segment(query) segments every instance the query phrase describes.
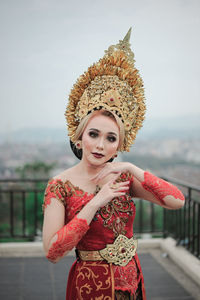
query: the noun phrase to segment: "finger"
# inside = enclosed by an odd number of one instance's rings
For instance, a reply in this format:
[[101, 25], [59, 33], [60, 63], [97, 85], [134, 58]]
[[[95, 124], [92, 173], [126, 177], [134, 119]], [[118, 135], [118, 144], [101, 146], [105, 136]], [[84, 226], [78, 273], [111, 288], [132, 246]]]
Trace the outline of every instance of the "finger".
[[113, 173], [114, 174], [118, 174], [119, 172], [120, 171], [115, 171], [108, 167], [105, 167], [104, 169], [99, 172], [95, 180], [98, 181], [104, 178], [109, 174]]
[[[117, 187], [124, 187], [128, 186], [128, 188], [130, 184], [130, 180], [122, 182], [116, 182], [116, 178], [113, 178], [108, 182], [110, 186], [111, 185], [115, 184], [113, 185], [117, 184]], [[116, 177], [118, 178], [120, 176], [120, 172], [119, 172]]]
[[130, 184], [130, 181], [125, 181], [123, 182], [116, 183], [119, 185], [117, 186], [126, 186]]
[[115, 192], [120, 192], [125, 190], [129, 190], [129, 187], [127, 186], [123, 187], [118, 187], [115, 189], [113, 189], [114, 192], [117, 193]]
[[109, 184], [109, 187], [114, 191], [116, 191], [114, 192], [121, 190], [119, 191], [124, 190], [128, 190], [129, 189], [129, 185], [120, 185], [117, 183], [113, 183]]
[[108, 182], [108, 184], [112, 184], [115, 183], [116, 180], [120, 175], [122, 173], [118, 172], [114, 174], [112, 178], [112, 180], [111, 178]]
[[126, 195], [126, 192], [119, 192], [115, 194], [114, 197], [114, 198]]
[[96, 179], [92, 181], [95, 183], [97, 183], [110, 173], [112, 173], [116, 176], [113, 176], [111, 180], [108, 182], [112, 182], [114, 181], [118, 178], [121, 173], [118, 171], [119, 172], [113, 171], [109, 172], [105, 170], [106, 171], [100, 171], [100, 172], [96, 178]]
[[111, 167], [111, 164], [107, 163], [105, 167], [96, 175], [94, 180], [93, 181], [97, 182], [102, 179], [106, 177], [107, 175], [112, 174], [121, 174], [121, 171], [114, 169]]

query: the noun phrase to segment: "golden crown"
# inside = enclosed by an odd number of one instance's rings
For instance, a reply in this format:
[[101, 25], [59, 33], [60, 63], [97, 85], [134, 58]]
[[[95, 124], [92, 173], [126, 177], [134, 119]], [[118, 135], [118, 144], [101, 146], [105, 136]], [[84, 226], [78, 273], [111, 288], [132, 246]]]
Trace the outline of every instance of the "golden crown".
[[143, 81], [134, 65], [134, 55], [130, 48], [129, 39], [130, 41], [131, 28], [130, 28], [124, 39], [119, 41], [118, 45], [112, 45], [105, 51], [105, 55], [96, 63], [89, 67], [87, 71], [82, 75], [80, 76], [70, 92], [69, 99], [65, 114], [68, 125], [68, 134], [72, 142], [76, 142], [75, 137], [76, 130], [80, 122], [87, 114], [99, 109], [105, 109], [118, 115], [124, 124], [125, 132], [124, 142], [119, 150], [122, 151], [129, 151], [136, 137], [137, 132], [141, 128], [144, 118], [146, 108], [144, 94]]

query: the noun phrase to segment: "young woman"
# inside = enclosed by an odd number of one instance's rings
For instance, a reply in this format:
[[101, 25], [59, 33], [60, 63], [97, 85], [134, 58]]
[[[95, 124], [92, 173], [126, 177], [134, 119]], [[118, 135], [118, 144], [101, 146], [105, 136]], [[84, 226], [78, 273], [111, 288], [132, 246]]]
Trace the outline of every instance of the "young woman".
[[103, 59], [87, 71], [75, 85], [71, 93], [66, 113], [68, 124], [68, 130], [73, 151], [80, 159], [80, 163], [49, 180], [45, 193], [44, 206], [43, 242], [46, 255], [51, 262], [55, 263], [76, 246], [77, 259], [72, 266], [68, 279], [66, 299], [138, 299], [146, 299], [142, 272], [136, 251], [137, 243], [133, 235], [133, 224], [135, 216], [135, 210], [134, 197], [138, 197], [170, 209], [178, 209], [184, 205], [184, 196], [176, 187], [128, 162], [112, 162], [118, 151], [128, 151], [141, 124], [145, 108], [141, 80], [134, 68], [128, 42], [130, 33], [118, 44], [117, 50], [109, 49]]

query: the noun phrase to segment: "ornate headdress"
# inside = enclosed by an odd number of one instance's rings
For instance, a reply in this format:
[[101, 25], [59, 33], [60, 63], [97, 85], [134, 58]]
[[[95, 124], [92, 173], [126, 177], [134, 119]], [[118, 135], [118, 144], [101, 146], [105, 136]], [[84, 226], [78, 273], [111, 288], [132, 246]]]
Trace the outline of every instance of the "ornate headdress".
[[124, 39], [119, 41], [118, 45], [112, 45], [105, 51], [105, 55], [96, 63], [89, 67], [87, 71], [82, 75], [78, 79], [74, 85], [69, 96], [69, 100], [65, 114], [68, 125], [68, 134], [71, 140], [74, 144], [76, 130], [81, 120], [89, 113], [93, 112], [94, 110], [105, 109], [118, 115], [124, 124], [125, 132], [124, 142], [119, 150], [122, 151], [129, 151], [130, 146], [135, 140], [137, 132], [142, 125], [146, 108], [144, 101], [144, 94], [143, 81], [134, 65], [134, 55], [130, 48], [130, 44], [129, 41], [131, 32], [131, 28], [130, 28]]

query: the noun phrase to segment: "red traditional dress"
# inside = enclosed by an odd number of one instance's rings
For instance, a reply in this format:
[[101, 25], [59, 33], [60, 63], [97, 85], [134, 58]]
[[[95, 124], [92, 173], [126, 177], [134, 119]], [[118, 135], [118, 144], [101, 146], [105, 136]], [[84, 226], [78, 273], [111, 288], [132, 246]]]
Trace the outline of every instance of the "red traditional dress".
[[[55, 198], [62, 202], [65, 207], [65, 225], [58, 233], [58, 238], [49, 251], [47, 258], [53, 262], [58, 257], [63, 256], [66, 252], [72, 250], [75, 246], [77, 250], [91, 251], [100, 250], [105, 248], [107, 244], [113, 244], [116, 238], [121, 234], [129, 238], [133, 237], [133, 224], [135, 217], [136, 210], [134, 202], [132, 198], [131, 183], [134, 177], [129, 173], [122, 173], [116, 182], [118, 182], [130, 180], [130, 187], [125, 196], [116, 197], [105, 206], [99, 209], [95, 215], [89, 226], [86, 220], [77, 218], [77, 214], [96, 194], [90, 194], [75, 186], [68, 180], [64, 182], [60, 180], [51, 179], [48, 183], [45, 194], [44, 203], [44, 207], [50, 204], [51, 198]], [[73, 264], [69, 274], [66, 295], [66, 300], [103, 300], [126, 299], [137, 299], [146, 300], [143, 275], [137, 253], [126, 266], [121, 266], [109, 263], [105, 260], [97, 261], [83, 261], [78, 258]], [[173, 186], [151, 175], [151, 179], [147, 187], [145, 185], [148, 181], [148, 173], [146, 172], [146, 178], [143, 184], [144, 188], [153, 191], [154, 195], [162, 202], [162, 197], [166, 196], [167, 193], [184, 198], [179, 190]], [[117, 291], [122, 291], [129, 296], [126, 298], [117, 298]]]

